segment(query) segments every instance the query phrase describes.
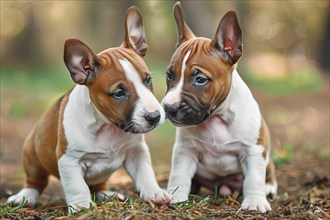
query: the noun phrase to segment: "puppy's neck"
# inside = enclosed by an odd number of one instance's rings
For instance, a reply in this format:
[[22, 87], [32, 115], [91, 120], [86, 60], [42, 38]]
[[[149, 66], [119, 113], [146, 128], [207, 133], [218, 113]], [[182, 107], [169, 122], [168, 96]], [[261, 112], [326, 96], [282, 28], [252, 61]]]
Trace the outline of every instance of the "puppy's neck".
[[232, 77], [230, 89], [228, 94], [226, 98], [214, 112], [214, 114], [219, 115], [227, 124], [231, 124], [236, 120], [239, 115], [243, 115], [247, 114], [252, 109], [258, 108], [258, 105], [255, 100], [249, 88], [248, 87], [239, 75], [235, 68], [232, 73]]
[[89, 91], [87, 87], [83, 85], [76, 85], [71, 94], [70, 97], [75, 104], [76, 105], [72, 106], [74, 108], [77, 119], [82, 120], [81, 123], [82, 121], [83, 126], [96, 132], [105, 125], [113, 125], [105, 115], [97, 109], [90, 97]]

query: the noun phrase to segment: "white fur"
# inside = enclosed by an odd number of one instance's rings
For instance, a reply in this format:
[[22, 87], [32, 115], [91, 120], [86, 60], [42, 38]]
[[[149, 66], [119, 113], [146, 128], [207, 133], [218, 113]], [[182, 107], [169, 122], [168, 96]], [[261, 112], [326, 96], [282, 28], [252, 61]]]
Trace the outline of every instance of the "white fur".
[[181, 93], [184, 81], [184, 71], [185, 73], [187, 59], [188, 59], [191, 52], [191, 50], [189, 50], [185, 56], [184, 56], [181, 68], [181, 73], [179, 83], [167, 93], [165, 97], [163, 98], [162, 103], [163, 107], [166, 103], [168, 105], [172, 105], [181, 101]]
[[173, 151], [172, 166], [168, 188], [168, 192], [171, 193], [178, 187], [177, 191], [173, 194], [173, 198], [172, 202], [177, 202], [187, 200], [191, 185], [191, 181], [196, 171], [201, 175], [212, 179], [218, 176], [224, 176], [242, 171], [245, 177], [243, 184], [243, 189], [244, 199], [241, 208], [256, 209], [262, 212], [270, 210], [270, 206], [266, 198], [265, 190], [265, 176], [267, 161], [261, 156], [264, 150], [263, 146], [256, 145], [262, 120], [258, 105], [254, 99], [250, 91], [235, 69], [232, 74], [232, 82], [230, 91], [226, 99], [214, 112], [208, 119], [199, 125], [190, 127], [178, 127], [177, 130], [176, 140]]
[[39, 193], [36, 189], [32, 188], [23, 188], [21, 191], [14, 195], [9, 197], [7, 200], [7, 203], [20, 204], [24, 201], [22, 200], [26, 201], [26, 205], [30, 207], [34, 207], [36, 204], [39, 197]]

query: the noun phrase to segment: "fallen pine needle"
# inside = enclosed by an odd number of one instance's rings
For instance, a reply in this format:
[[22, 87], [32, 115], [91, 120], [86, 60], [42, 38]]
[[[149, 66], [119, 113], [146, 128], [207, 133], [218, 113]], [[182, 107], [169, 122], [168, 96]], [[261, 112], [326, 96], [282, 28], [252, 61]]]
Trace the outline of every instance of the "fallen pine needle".
[[230, 196], [228, 196], [227, 199], [231, 202], [236, 203], [234, 204], [240, 205], [240, 203], [236, 200], [234, 199]]

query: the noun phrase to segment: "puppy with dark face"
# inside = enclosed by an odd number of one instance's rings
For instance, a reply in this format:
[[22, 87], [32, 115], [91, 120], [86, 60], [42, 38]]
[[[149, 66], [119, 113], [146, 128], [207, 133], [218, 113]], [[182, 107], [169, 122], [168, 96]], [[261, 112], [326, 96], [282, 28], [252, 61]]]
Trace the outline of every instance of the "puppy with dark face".
[[[227, 12], [222, 19], [212, 40], [194, 36], [184, 20], [179, 1], [174, 7], [174, 13], [178, 34], [178, 44], [166, 73], [168, 91], [162, 102], [167, 117], [177, 128], [176, 140], [173, 151], [172, 166], [168, 188], [168, 192], [173, 193], [172, 203], [187, 200], [193, 183], [209, 186], [216, 186], [220, 188], [220, 193], [227, 194], [239, 186], [242, 179], [244, 199], [240, 208], [264, 212], [271, 209], [266, 197], [267, 193], [276, 195], [277, 185], [273, 163], [269, 157], [270, 149], [270, 135], [266, 124], [261, 115], [258, 105], [247, 86], [237, 73], [236, 69], [237, 63], [242, 54], [242, 34], [234, 11]], [[196, 185], [192, 186], [196, 191]], [[243, 174], [244, 178], [240, 178]]]
[[[142, 17], [137, 7], [131, 7], [127, 12], [125, 24], [125, 39], [120, 47], [107, 49], [96, 55], [87, 45], [76, 39], [67, 40], [64, 47], [64, 61], [76, 86], [56, 102], [41, 118], [26, 140], [23, 149], [23, 162], [26, 174], [25, 187], [15, 195], [8, 198], [9, 203], [20, 204], [24, 200], [30, 206], [34, 206], [39, 196], [47, 185], [49, 174], [60, 178], [65, 194], [67, 204], [70, 212], [75, 212], [84, 207], [88, 207], [92, 204], [91, 193], [95, 195], [98, 200], [105, 200], [117, 193], [107, 190], [106, 183], [111, 174], [120, 167], [124, 167], [133, 180], [142, 199], [159, 203], [165, 203], [169, 201], [169, 195], [158, 186], [151, 164], [150, 154], [143, 133], [149, 132], [166, 119], [164, 111], [152, 92], [152, 85], [151, 74], [142, 58], [146, 54], [147, 48], [144, 31]], [[124, 197], [117, 194], [120, 199]]]

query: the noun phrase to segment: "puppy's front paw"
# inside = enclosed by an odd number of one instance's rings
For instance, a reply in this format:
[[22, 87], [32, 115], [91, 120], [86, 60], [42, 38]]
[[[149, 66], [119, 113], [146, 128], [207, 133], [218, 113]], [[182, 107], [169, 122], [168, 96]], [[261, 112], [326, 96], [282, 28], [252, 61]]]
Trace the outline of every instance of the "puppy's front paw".
[[71, 202], [68, 204], [68, 212], [71, 214], [78, 212], [82, 209], [88, 209], [94, 206], [94, 203], [90, 200], [85, 200], [87, 201], [82, 200], [81, 201], [77, 201]]
[[22, 203], [23, 201], [27, 201], [25, 205], [29, 207], [34, 207], [36, 204], [39, 196], [39, 192], [36, 189], [32, 188], [23, 188], [20, 192], [12, 196], [11, 196], [7, 199], [7, 203], [11, 203], [14, 205], [18, 205]]
[[142, 199], [146, 201], [150, 201], [154, 202], [158, 204], [165, 204], [170, 202], [170, 195], [164, 190], [158, 187], [153, 187], [155, 188], [147, 188], [139, 193], [141, 198]]
[[245, 197], [241, 205], [241, 209], [255, 210], [263, 213], [271, 210], [271, 207], [269, 203], [266, 198], [267, 197], [257, 196], [247, 196], [249, 197]]
[[101, 191], [97, 192], [96, 196], [99, 201], [105, 201], [113, 197], [117, 197], [119, 200], [123, 201], [125, 200], [125, 196], [119, 193], [112, 191], [106, 190]]
[[174, 193], [172, 192], [170, 193], [172, 193], [171, 198], [171, 199], [170, 203], [172, 204], [181, 202], [189, 200], [188, 199], [188, 195], [184, 193], [182, 193], [178, 191], [174, 192]]

